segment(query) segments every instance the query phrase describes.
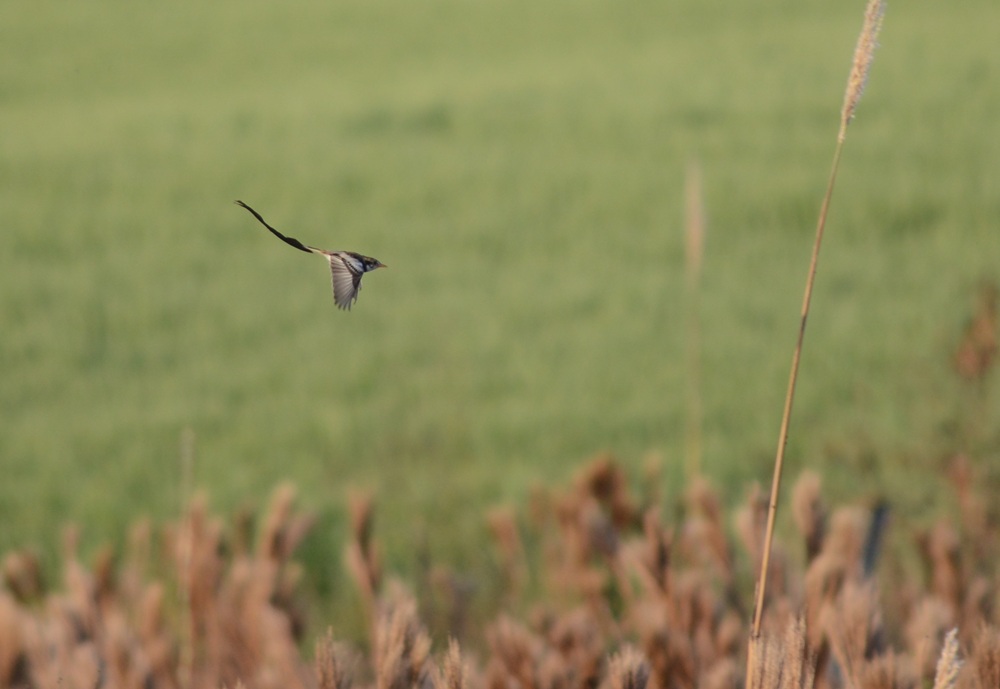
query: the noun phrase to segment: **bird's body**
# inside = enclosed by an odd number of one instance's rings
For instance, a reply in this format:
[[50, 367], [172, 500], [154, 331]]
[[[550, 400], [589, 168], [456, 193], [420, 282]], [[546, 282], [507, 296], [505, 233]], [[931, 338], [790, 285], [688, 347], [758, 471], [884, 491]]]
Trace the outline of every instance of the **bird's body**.
[[364, 273], [386, 266], [374, 258], [348, 251], [330, 251], [306, 245], [294, 238], [285, 236], [266, 222], [259, 213], [243, 202], [237, 199], [236, 204], [246, 209], [273, 234], [286, 243], [302, 251], [323, 256], [328, 260], [331, 269], [334, 299], [338, 308], [349, 310], [357, 298], [361, 285], [361, 279]]

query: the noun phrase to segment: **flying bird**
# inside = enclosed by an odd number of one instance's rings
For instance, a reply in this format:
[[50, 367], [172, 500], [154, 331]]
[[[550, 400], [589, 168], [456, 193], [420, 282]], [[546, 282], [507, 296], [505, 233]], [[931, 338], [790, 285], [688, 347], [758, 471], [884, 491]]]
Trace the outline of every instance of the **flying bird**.
[[265, 221], [261, 215], [244, 202], [237, 200], [236, 204], [246, 209], [273, 234], [286, 243], [302, 251], [324, 256], [328, 260], [331, 269], [334, 300], [339, 309], [349, 310], [357, 299], [363, 274], [387, 266], [374, 258], [348, 251], [329, 251], [305, 245], [295, 238], [285, 236]]

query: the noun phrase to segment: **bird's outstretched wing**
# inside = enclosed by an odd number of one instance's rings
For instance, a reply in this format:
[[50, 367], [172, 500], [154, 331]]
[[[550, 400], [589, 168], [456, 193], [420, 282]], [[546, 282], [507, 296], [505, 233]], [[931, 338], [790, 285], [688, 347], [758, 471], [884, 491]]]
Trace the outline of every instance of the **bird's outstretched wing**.
[[266, 222], [261, 215], [248, 205], [240, 200], [234, 202], [247, 210], [262, 224], [273, 234], [286, 243], [302, 251], [309, 253], [323, 253], [321, 250], [305, 245], [298, 240], [284, 235]]
[[351, 265], [335, 252], [325, 255], [329, 261], [331, 269], [334, 298], [337, 307], [344, 310], [350, 310], [358, 295], [361, 285], [362, 273], [352, 269]]

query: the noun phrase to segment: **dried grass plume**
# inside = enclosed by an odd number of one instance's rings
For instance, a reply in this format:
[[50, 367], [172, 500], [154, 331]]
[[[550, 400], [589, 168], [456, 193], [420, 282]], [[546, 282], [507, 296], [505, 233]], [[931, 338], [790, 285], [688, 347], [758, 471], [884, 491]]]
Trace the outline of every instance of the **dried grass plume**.
[[963, 662], [960, 657], [960, 651], [957, 627], [948, 632], [945, 638], [939, 661], [938, 661], [933, 689], [953, 689], [956, 685]]
[[885, 9], [885, 0], [869, 0], [867, 5], [862, 29], [857, 42], [842, 108], [841, 127], [839, 135], [840, 141], [844, 138], [847, 126], [854, 117], [855, 110], [866, 85], [877, 44], [877, 38], [881, 27]]

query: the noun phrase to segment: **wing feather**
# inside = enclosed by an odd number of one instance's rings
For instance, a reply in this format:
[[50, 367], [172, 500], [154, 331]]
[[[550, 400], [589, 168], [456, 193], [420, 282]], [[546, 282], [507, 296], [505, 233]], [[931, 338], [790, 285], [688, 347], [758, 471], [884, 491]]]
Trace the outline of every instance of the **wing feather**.
[[349, 311], [357, 298], [360, 287], [361, 275], [352, 271], [341, 257], [336, 254], [326, 255], [330, 263], [334, 298], [337, 307]]

